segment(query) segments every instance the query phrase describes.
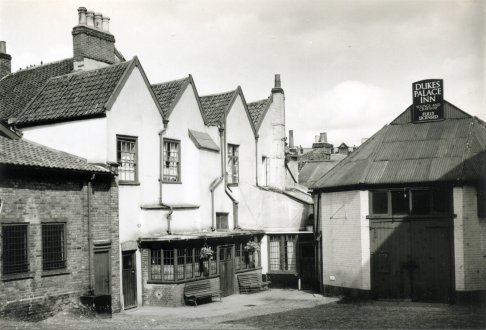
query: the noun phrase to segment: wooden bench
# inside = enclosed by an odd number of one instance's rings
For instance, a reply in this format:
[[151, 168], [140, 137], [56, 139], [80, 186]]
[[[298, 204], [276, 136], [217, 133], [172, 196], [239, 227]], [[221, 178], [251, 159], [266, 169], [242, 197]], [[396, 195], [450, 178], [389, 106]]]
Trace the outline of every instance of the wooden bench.
[[187, 301], [192, 301], [197, 308], [197, 299], [207, 297], [211, 298], [218, 295], [221, 302], [221, 294], [219, 278], [213, 278], [211, 279], [204, 279], [196, 281], [186, 283], [184, 289], [184, 296]]
[[272, 282], [268, 281], [263, 282], [260, 274], [256, 273], [246, 273], [244, 274], [239, 274], [237, 275], [238, 279], [239, 289], [240, 293], [248, 293], [256, 291], [259, 291], [263, 289], [268, 289], [268, 285]]

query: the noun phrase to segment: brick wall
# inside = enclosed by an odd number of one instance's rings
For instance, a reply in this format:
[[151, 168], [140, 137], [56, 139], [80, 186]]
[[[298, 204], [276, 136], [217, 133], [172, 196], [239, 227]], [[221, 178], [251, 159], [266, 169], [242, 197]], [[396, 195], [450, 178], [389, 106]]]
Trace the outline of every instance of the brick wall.
[[[356, 289], [369, 290], [370, 286], [369, 281], [369, 247], [366, 250], [366, 242], [369, 246], [369, 225], [366, 219], [361, 219], [367, 215], [360, 209], [368, 205], [361, 205], [368, 200], [361, 195], [369, 193], [365, 191], [348, 191], [344, 192], [321, 193], [321, 213], [320, 218], [322, 234], [322, 244], [323, 284], [326, 286], [352, 288]], [[367, 231], [362, 228], [368, 226], [368, 236], [364, 237]], [[361, 244], [364, 240], [365, 244]]]
[[93, 29], [86, 26], [75, 26], [72, 31], [73, 39], [73, 49], [74, 61], [82, 61], [85, 57], [111, 64], [115, 64], [115, 48], [114, 46], [115, 40], [114, 36], [108, 33]]
[[478, 218], [477, 211], [477, 204], [476, 189], [472, 186], [464, 186], [462, 187], [454, 187], [453, 195], [454, 199], [454, 212], [457, 216], [454, 220], [454, 247], [455, 269], [456, 291], [473, 291], [486, 290], [486, 219]]
[[[28, 223], [28, 249], [29, 271], [22, 280], [17, 276], [2, 276], [0, 280], [0, 315], [24, 316], [28, 314], [50, 313], [64, 300], [76, 300], [89, 289], [89, 278], [87, 222], [87, 178], [79, 174], [48, 171], [13, 169], [2, 168], [0, 178], [0, 194], [3, 204], [0, 220], [1, 223]], [[112, 186], [111, 178], [100, 177], [94, 180], [91, 206], [97, 212], [91, 212], [91, 222], [93, 226], [93, 239], [110, 239], [112, 246], [112, 272], [114, 286], [112, 290], [112, 305], [114, 310], [119, 309], [119, 277], [117, 197], [117, 188]], [[41, 222], [64, 221], [66, 230], [66, 250], [67, 266], [64, 270], [46, 272], [42, 270], [42, 251]], [[0, 274], [2, 267], [0, 262]]]

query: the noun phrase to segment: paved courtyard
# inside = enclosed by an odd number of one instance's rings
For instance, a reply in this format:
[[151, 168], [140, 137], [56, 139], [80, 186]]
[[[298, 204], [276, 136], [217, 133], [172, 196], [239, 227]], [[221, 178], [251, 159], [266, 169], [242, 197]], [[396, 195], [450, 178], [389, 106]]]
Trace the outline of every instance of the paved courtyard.
[[111, 317], [100, 315], [89, 315], [75, 310], [65, 311], [39, 322], [0, 321], [0, 329], [52, 329], [81, 328], [157, 329], [178, 328], [192, 329], [194, 328], [219, 329], [293, 328], [486, 328], [486, 310], [482, 307], [473, 307], [439, 304], [426, 304], [399, 302], [383, 302], [345, 303], [341, 300], [301, 291], [274, 289], [250, 295], [236, 295], [224, 298], [222, 302], [217, 301], [200, 305], [196, 308], [190, 306], [175, 308], [166, 308], [145, 306], [115, 314]]

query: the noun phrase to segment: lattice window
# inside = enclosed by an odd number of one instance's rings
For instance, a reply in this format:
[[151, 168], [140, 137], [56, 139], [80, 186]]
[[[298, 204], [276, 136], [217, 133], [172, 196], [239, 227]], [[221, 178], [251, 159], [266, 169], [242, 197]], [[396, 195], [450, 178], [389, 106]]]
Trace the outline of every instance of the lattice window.
[[200, 259], [199, 260], [200, 252], [201, 252], [200, 248], [195, 248], [194, 250], [195, 268], [194, 273], [195, 277], [201, 277], [202, 273], [203, 273], [202, 269], [203, 265]]
[[179, 141], [164, 139], [163, 145], [163, 180], [171, 182], [181, 182], [180, 173], [180, 143]]
[[174, 279], [174, 250], [172, 249], [164, 249], [163, 252], [163, 279], [167, 281], [173, 281]]
[[228, 174], [228, 183], [233, 184], [237, 184], [239, 181], [239, 147], [238, 145], [228, 144], [228, 164], [227, 168]]
[[3, 269], [3, 274], [10, 274], [27, 272], [29, 270], [28, 253], [28, 224], [13, 224], [11, 225], [2, 225], [2, 249], [3, 253], [2, 258]]
[[269, 245], [269, 271], [275, 271], [290, 272], [296, 270], [296, 247], [297, 235], [271, 235]]
[[270, 236], [269, 249], [269, 269], [277, 271], [280, 270], [280, 237], [278, 236]]
[[65, 244], [65, 223], [46, 223], [42, 225], [42, 242], [43, 270], [61, 269], [66, 267]]
[[235, 245], [235, 268], [236, 270], [240, 270], [241, 268], [241, 264], [242, 250], [240, 242]]
[[186, 248], [185, 251], [186, 258], [185, 263], [185, 277], [188, 279], [193, 278], [194, 272], [194, 258], [193, 249], [191, 248]]
[[153, 280], [161, 280], [162, 278], [162, 267], [161, 250], [151, 250], [151, 263], [150, 278]]
[[137, 137], [125, 137], [117, 136], [117, 161], [120, 165], [118, 170], [119, 180], [124, 181], [137, 181]]

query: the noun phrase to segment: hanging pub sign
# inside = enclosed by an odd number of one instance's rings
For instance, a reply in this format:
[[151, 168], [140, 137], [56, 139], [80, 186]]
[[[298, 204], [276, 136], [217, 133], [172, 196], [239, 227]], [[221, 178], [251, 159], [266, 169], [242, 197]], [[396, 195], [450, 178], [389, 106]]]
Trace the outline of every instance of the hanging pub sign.
[[413, 97], [413, 122], [422, 122], [440, 120], [444, 118], [443, 109], [443, 97], [444, 91], [442, 79], [429, 79], [412, 83]]

